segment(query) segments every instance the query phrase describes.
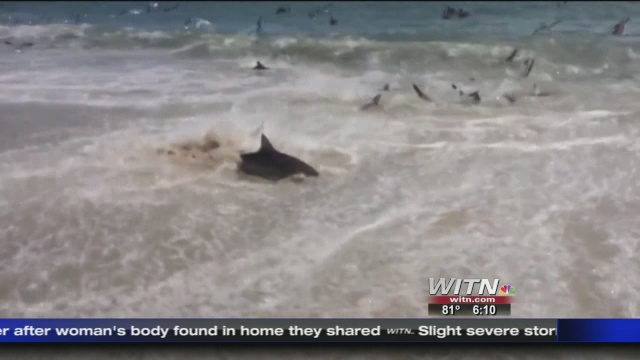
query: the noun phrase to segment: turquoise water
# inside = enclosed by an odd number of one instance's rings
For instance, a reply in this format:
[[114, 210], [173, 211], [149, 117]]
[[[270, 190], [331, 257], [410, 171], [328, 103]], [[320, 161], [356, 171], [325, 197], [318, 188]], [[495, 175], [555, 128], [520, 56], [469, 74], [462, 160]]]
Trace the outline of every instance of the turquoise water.
[[[0, 4], [0, 38], [15, 44], [34, 43], [20, 49], [4, 44], [0, 52], [0, 310], [5, 316], [188, 317], [423, 317], [429, 277], [498, 278], [518, 289], [512, 315], [523, 317], [638, 317], [640, 312], [638, 212], [640, 208], [638, 114], [640, 44], [635, 16], [640, 10], [636, 3], [484, 2], [451, 3], [472, 13], [469, 18], [445, 21], [439, 17], [447, 3], [337, 2], [311, 19], [308, 14], [328, 3], [287, 2], [292, 14], [276, 15], [280, 2], [184, 3], [169, 13], [161, 10], [176, 3], [162, 3], [147, 13], [148, 2], [4, 3]], [[321, 174], [319, 178], [270, 184], [237, 175], [235, 165], [239, 152], [256, 150], [262, 130], [276, 147], [313, 165]], [[614, 23], [629, 15], [625, 37], [609, 36]], [[358, 109], [379, 93], [381, 106], [366, 112]], [[562, 19], [551, 31], [532, 34], [542, 21], [549, 24]], [[412, 90], [415, 83], [433, 100], [425, 103]], [[222, 147], [209, 153], [200, 145], [213, 139]], [[272, 69], [257, 74], [250, 69], [259, 60]], [[478, 90], [482, 101], [474, 103], [467, 95]], [[536, 61], [529, 74], [523, 75], [530, 58]], [[516, 47], [520, 50], [511, 63], [505, 60]], [[262, 16], [262, 30], [256, 34], [256, 21]]]
[[[606, 33], [620, 19], [640, 11], [634, 2], [456, 2], [450, 4], [443, 2], [342, 2], [338, 3], [312, 2], [183, 2], [174, 10], [167, 12], [162, 10], [175, 6], [177, 2], [162, 2], [155, 8], [152, 2], [4, 2], [2, 18], [4, 24], [31, 24], [74, 23], [77, 15], [82, 23], [111, 27], [131, 26], [138, 28], [180, 32], [187, 18], [199, 18], [209, 21], [216, 32], [231, 34], [243, 33], [252, 29], [260, 16], [263, 20], [263, 34], [268, 35], [357, 36], [398, 40], [419, 40], [484, 39], [488, 41], [498, 39], [517, 40], [528, 35], [542, 22], [550, 23], [557, 19], [563, 19], [563, 23], [556, 29], [568, 32], [582, 31], [593, 34]], [[441, 15], [446, 5], [466, 9], [472, 15], [464, 20], [442, 21]], [[287, 5], [292, 11], [284, 14], [276, 14], [276, 8]], [[328, 21], [331, 14], [338, 20], [337, 26], [330, 26]], [[325, 8], [311, 19], [309, 14]], [[632, 21], [629, 25], [630, 30], [634, 26]], [[125, 11], [132, 11], [124, 15], [120, 14]]]

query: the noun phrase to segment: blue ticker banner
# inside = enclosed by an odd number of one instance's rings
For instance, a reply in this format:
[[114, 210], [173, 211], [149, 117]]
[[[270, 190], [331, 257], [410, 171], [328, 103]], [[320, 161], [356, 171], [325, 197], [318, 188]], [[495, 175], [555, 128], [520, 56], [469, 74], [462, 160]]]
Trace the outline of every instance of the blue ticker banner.
[[13, 319], [0, 319], [0, 342], [5, 343], [235, 343], [455, 343], [547, 343], [578, 342], [601, 343], [640, 342], [640, 319], [555, 319], [463, 318], [389, 319], [48, 319]]
[[558, 340], [561, 342], [567, 342], [606, 343], [640, 343], [640, 319], [562, 319], [558, 321]]

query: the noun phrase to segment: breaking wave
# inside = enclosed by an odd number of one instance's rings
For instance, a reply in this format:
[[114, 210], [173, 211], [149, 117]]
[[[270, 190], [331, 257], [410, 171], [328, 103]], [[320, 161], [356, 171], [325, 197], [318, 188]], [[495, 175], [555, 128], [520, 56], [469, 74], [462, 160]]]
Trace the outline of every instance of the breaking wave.
[[444, 63], [481, 69], [489, 69], [503, 64], [505, 59], [514, 48], [521, 48], [520, 57], [542, 57], [550, 67], [549, 71], [559, 71], [560, 67], [570, 65], [591, 67], [596, 69], [611, 61], [626, 63], [631, 66], [640, 49], [640, 38], [631, 37], [622, 41], [612, 41], [607, 37], [588, 33], [556, 35], [552, 38], [545, 36], [530, 36], [523, 39], [488, 43], [437, 39], [426, 34], [398, 35], [394, 36], [387, 34], [378, 37], [344, 36], [325, 37], [260, 35], [214, 33], [190, 30], [168, 31], [151, 31], [131, 27], [119, 28], [91, 25], [48, 24], [50, 25], [35, 25], [0, 26], [0, 38], [35, 42], [37, 48], [48, 49], [78, 48], [82, 49], [125, 50], [155, 49], [169, 51], [176, 56], [190, 58], [221, 58], [232, 59], [249, 56], [283, 60], [293, 63], [302, 62], [331, 64], [348, 68], [383, 67], [393, 66], [415, 71], [429, 66], [430, 70]]

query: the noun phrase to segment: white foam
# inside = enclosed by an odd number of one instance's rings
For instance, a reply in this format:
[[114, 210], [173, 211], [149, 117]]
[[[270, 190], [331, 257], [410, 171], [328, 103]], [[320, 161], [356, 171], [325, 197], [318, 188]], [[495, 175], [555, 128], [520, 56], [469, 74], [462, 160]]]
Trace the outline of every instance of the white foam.
[[[268, 63], [274, 71], [257, 74], [249, 69], [254, 57], [196, 60], [148, 50], [133, 53], [102, 51], [66, 54], [53, 51], [30, 61], [10, 55], [1, 64], [3, 72], [0, 106], [18, 104], [21, 111], [1, 121], [12, 129], [32, 121], [60, 121], [37, 136], [20, 138], [26, 145], [0, 152], [0, 236], [10, 239], [0, 259], [14, 283], [0, 300], [0, 310], [8, 316], [302, 316], [425, 316], [424, 295], [429, 277], [500, 276], [519, 289], [514, 316], [632, 316], [640, 311], [634, 300], [640, 292], [634, 281], [639, 267], [634, 259], [635, 217], [640, 203], [636, 172], [640, 169], [634, 135], [635, 106], [620, 95], [629, 88], [593, 91], [611, 84], [611, 78], [582, 78], [557, 85], [565, 91], [554, 97], [518, 100], [513, 106], [498, 106], [487, 100], [476, 106], [461, 105], [449, 85], [457, 69], [413, 74], [383, 70], [338, 72], [329, 65], [288, 64], [280, 59]], [[318, 179], [274, 184], [238, 177], [233, 159], [213, 163], [200, 157], [207, 133], [233, 154], [257, 149], [263, 131], [279, 149], [309, 162], [322, 173]], [[506, 81], [502, 72], [462, 85], [480, 88], [486, 99], [508, 88], [532, 88], [518, 80]], [[358, 111], [387, 82], [397, 85], [392, 92], [383, 92], [382, 111]], [[67, 125], [63, 117], [85, 116], [90, 128], [59, 135]], [[410, 88], [413, 81], [434, 93], [435, 104], [420, 102]], [[186, 141], [197, 144], [176, 161], [156, 149], [174, 149]], [[60, 104], [74, 105], [59, 120], [52, 115]], [[482, 50], [471, 46], [458, 46], [453, 55]], [[43, 103], [51, 107], [47, 115], [28, 110]], [[582, 290], [587, 285], [600, 295], [595, 298]], [[355, 47], [360, 41], [344, 40]]]

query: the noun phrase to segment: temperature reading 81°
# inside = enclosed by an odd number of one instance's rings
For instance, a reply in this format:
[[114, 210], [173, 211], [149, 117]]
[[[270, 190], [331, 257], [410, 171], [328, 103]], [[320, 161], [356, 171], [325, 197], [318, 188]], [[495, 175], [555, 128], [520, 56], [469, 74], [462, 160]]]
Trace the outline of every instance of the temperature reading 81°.
[[443, 305], [442, 308], [442, 314], [445, 315], [454, 315], [456, 311], [462, 310], [460, 305]]

